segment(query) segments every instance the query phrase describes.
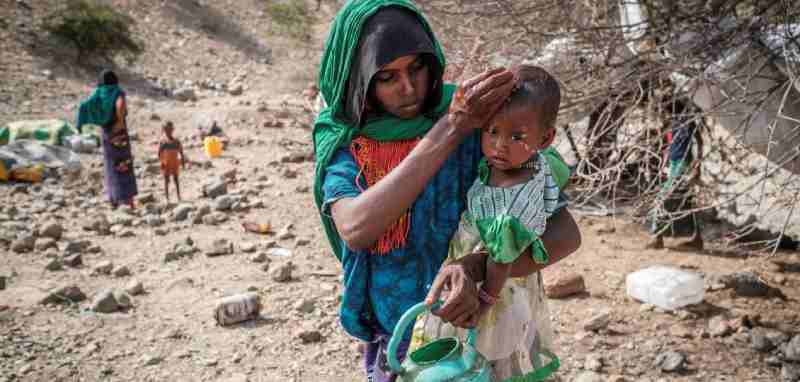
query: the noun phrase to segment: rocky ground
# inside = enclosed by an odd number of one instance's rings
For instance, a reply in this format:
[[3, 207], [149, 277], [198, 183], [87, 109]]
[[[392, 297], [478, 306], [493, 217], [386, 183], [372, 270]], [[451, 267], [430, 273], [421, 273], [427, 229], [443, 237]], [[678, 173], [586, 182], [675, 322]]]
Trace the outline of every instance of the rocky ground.
[[[302, 92], [313, 75], [318, 53], [297, 49], [279, 38], [242, 40], [272, 42], [272, 63], [260, 62], [250, 46], [178, 22], [171, 10], [204, 9], [206, 14], [225, 14], [243, 37], [266, 35], [268, 26], [259, 15], [229, 1], [216, 3], [142, 1], [140, 7], [117, 1], [141, 21], [137, 29], [148, 38], [148, 54], [123, 77], [136, 85], [131, 88], [131, 114], [140, 191], [137, 208], [112, 211], [103, 198], [100, 154], [81, 154], [83, 171], [79, 174], [56, 173], [40, 185], [2, 184], [0, 190], [0, 324], [0, 381], [124, 380], [129, 381], [195, 380], [214, 381], [363, 381], [358, 345], [339, 328], [340, 267], [325, 243], [310, 190], [313, 171], [309, 130], [313, 115]], [[800, 261], [796, 252], [768, 255], [721, 248], [711, 236], [706, 251], [681, 251], [673, 240], [662, 250], [643, 250], [647, 232], [623, 216], [615, 217], [578, 216], [584, 242], [579, 252], [545, 272], [558, 348], [563, 364], [558, 379], [567, 381], [800, 381]], [[88, 72], [74, 69], [27, 45], [40, 39], [34, 23], [19, 15], [42, 13], [47, 1], [13, 1], [0, 14], [17, 21], [0, 28], [3, 47], [17, 55], [1, 55], [0, 123], [23, 118], [69, 117], [91, 84]], [[667, 312], [625, 296], [625, 276], [652, 264], [672, 265], [703, 276], [706, 292], [703, 303]], [[174, 121], [192, 162], [181, 177], [184, 201], [165, 201], [154, 150], [161, 122]], [[230, 326], [218, 326], [212, 313], [217, 299], [247, 291], [257, 293], [263, 306], [259, 318]], [[228, 137], [223, 157], [206, 159], [196, 131], [215, 119]], [[244, 221], [266, 223], [273, 227], [268, 235], [245, 233], [240, 224]], [[329, 20], [332, 4], [324, 3], [315, 29], [316, 44]]]

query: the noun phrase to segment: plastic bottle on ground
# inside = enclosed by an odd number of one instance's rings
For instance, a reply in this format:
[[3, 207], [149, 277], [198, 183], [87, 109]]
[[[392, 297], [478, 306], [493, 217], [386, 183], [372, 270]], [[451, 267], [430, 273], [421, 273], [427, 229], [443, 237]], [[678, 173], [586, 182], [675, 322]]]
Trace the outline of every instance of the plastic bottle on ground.
[[626, 279], [626, 291], [628, 295], [642, 302], [651, 304], [666, 310], [674, 310], [686, 306], [702, 302], [704, 297], [704, 282], [702, 277], [695, 273], [689, 272], [673, 267], [656, 265], [629, 274]]

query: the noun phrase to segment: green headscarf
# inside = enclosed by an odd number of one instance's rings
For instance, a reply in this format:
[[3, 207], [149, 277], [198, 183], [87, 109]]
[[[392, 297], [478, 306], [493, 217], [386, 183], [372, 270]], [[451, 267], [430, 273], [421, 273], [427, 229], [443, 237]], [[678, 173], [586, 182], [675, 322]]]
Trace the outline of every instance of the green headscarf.
[[91, 96], [89, 97], [80, 104], [76, 127], [78, 132], [82, 132], [82, 126], [88, 124], [100, 126], [105, 126], [113, 121], [116, 108], [116, 100], [122, 92], [114, 73], [107, 70], [102, 73], [100, 83]]
[[313, 137], [316, 160], [314, 184], [314, 194], [326, 235], [337, 258], [341, 260], [342, 240], [336, 229], [332, 218], [322, 213], [323, 196], [322, 187], [326, 169], [336, 151], [340, 148], [349, 146], [354, 137], [362, 135], [380, 141], [392, 141], [412, 139], [424, 135], [447, 110], [455, 87], [451, 85], [443, 86], [441, 100], [429, 112], [412, 119], [402, 119], [386, 114], [378, 118], [371, 119], [361, 126], [344, 120], [344, 108], [348, 82], [364, 24], [369, 18], [382, 8], [394, 6], [409, 10], [418, 17], [420, 24], [428, 34], [433, 45], [436, 59], [441, 68], [445, 68], [445, 60], [440, 46], [427, 22], [413, 3], [407, 0], [350, 0], [339, 12], [333, 22], [326, 42], [319, 73], [319, 87], [328, 107], [321, 111], [314, 125]]

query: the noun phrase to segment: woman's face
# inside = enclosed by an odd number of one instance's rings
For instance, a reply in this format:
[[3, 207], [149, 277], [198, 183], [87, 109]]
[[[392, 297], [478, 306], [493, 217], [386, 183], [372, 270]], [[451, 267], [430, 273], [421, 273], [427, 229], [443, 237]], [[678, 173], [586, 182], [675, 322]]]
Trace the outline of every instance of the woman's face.
[[430, 70], [424, 61], [421, 55], [407, 55], [396, 59], [382, 68], [373, 78], [374, 86], [374, 95], [385, 111], [403, 119], [409, 119], [417, 117], [422, 111], [429, 90]]

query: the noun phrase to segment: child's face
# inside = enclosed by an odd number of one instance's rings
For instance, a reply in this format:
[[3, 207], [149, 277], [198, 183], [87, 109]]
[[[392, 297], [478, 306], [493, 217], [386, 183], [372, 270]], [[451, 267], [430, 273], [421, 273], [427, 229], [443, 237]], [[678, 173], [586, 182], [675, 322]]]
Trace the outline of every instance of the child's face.
[[170, 126], [166, 126], [162, 128], [164, 129], [163, 130], [164, 134], [168, 136], [172, 136], [174, 129], [174, 127]]
[[503, 170], [518, 168], [523, 164], [536, 152], [549, 146], [553, 139], [555, 133], [554, 129], [542, 125], [538, 108], [522, 107], [505, 107], [490, 121], [489, 125], [482, 130], [482, 137], [481, 141], [482, 151], [491, 167]]

